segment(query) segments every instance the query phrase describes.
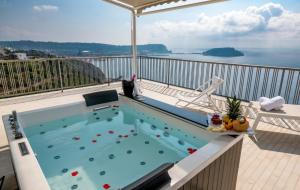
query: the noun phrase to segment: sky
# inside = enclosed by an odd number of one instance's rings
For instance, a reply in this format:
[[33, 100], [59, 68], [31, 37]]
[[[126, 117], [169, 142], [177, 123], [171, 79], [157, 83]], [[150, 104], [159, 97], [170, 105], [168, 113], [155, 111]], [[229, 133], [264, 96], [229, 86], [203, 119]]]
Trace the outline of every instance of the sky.
[[[137, 20], [137, 44], [160, 43], [165, 44], [170, 50], [179, 49], [190, 49], [220, 47], [253, 48], [300, 48], [300, 0], [275, 0], [271, 1], [259, 0], [232, 0], [230, 1], [185, 9], [151, 15], [140, 16]], [[129, 11], [99, 0], [0, 0], [0, 40], [26, 40], [45, 41], [68, 42], [91, 42], [123, 45], [130, 44], [130, 31], [131, 15]]]

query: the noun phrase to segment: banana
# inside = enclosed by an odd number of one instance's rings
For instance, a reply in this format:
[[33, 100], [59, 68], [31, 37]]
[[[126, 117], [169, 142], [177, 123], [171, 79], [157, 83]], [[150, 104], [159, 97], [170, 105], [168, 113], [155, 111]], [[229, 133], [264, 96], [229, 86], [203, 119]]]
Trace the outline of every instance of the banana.
[[226, 130], [226, 128], [222, 125], [218, 127], [217, 127], [210, 126], [206, 129], [213, 132], [225, 132]]

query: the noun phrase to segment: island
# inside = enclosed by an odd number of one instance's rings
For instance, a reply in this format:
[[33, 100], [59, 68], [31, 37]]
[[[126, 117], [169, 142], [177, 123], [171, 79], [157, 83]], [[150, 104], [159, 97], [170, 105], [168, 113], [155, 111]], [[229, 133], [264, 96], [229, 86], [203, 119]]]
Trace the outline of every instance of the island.
[[202, 53], [204, 56], [208, 56], [225, 57], [235, 57], [244, 56], [244, 53], [235, 49], [236, 48], [229, 47], [225, 47], [223, 48], [213, 48], [206, 51]]

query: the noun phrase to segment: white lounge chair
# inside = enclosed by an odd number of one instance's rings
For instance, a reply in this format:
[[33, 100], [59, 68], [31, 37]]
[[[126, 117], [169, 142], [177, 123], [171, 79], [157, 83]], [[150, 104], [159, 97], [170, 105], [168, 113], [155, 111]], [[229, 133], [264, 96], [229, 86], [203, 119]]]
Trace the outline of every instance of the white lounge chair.
[[[269, 117], [276, 118], [287, 119], [300, 120], [300, 105], [286, 104], [284, 104], [281, 110], [279, 110], [265, 111], [260, 108], [260, 106], [259, 102], [251, 101], [249, 106], [257, 111], [256, 115], [257, 115], [252, 126], [252, 129], [255, 131], [257, 128], [260, 121], [262, 117]], [[248, 112], [247, 115], [249, 114], [249, 111], [246, 112]]]
[[[175, 96], [179, 99], [178, 100], [175, 105], [177, 105], [181, 102], [187, 103], [182, 107], [186, 107], [190, 105], [194, 105], [203, 106], [203, 105], [199, 103], [203, 97], [204, 98], [206, 96], [209, 104], [212, 104], [216, 111], [221, 112], [221, 111], [214, 102], [211, 96], [219, 87], [224, 81], [220, 78], [215, 76], [213, 78], [207, 81], [192, 92], [183, 94], [179, 93]], [[206, 102], [204, 101], [202, 101], [202, 102]]]

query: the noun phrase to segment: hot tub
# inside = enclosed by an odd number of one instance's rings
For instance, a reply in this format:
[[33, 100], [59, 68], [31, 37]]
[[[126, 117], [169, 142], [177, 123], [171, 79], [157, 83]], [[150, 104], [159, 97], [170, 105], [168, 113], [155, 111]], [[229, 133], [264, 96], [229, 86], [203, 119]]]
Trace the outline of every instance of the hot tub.
[[[148, 105], [120, 96], [118, 101], [87, 107], [84, 100], [61, 106], [55, 106], [44, 109], [22, 112], [18, 112], [18, 122], [24, 138], [15, 140], [9, 125], [7, 116], [3, 118], [6, 128], [12, 154], [12, 158], [20, 188], [26, 190], [41, 189], [45, 190], [50, 189], [54, 190], [85, 189], [91, 190], [106, 189], [121, 189], [139, 179], [164, 163], [172, 163], [176, 164], [167, 171], [171, 179], [169, 183], [165, 184], [161, 189], [178, 189], [188, 185], [192, 189], [203, 187], [204, 183], [198, 183], [199, 174], [207, 178], [206, 182], [209, 188], [210, 183], [214, 184], [214, 177], [222, 180], [221, 170], [228, 175], [232, 173], [232, 181], [236, 179], [242, 136], [233, 136], [223, 135], [207, 132], [203, 126]], [[234, 148], [238, 147], [229, 161], [221, 157]], [[222, 166], [228, 166], [227, 161], [231, 162], [231, 167], [228, 171]], [[215, 168], [209, 173], [202, 173], [206, 170], [208, 171], [209, 167]], [[223, 163], [217, 163], [218, 159], [224, 159]], [[233, 186], [228, 185], [228, 190], [235, 186], [235, 182]], [[231, 161], [236, 158], [236, 164]], [[216, 169], [214, 164], [219, 164]], [[24, 152], [24, 147], [28, 150]]]

